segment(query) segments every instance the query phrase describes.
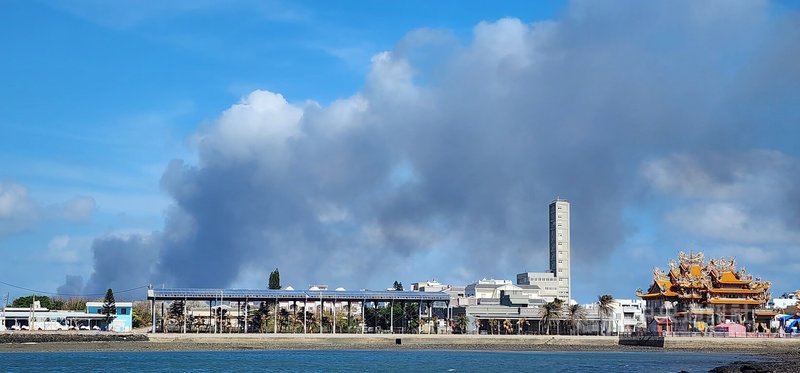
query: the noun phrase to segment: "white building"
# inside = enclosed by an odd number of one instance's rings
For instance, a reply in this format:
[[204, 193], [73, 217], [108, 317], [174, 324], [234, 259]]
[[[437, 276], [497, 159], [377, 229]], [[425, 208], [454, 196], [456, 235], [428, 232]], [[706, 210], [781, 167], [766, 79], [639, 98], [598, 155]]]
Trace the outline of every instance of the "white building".
[[479, 304], [481, 300], [495, 299], [499, 300], [500, 295], [500, 291], [518, 289], [510, 280], [482, 279], [465, 287], [465, 297], [477, 299]]
[[433, 292], [440, 292], [445, 291], [451, 286], [442, 284], [435, 280], [431, 281], [417, 282], [411, 284], [412, 291]]
[[789, 307], [798, 305], [798, 301], [796, 293], [788, 292], [783, 294], [778, 298], [774, 298], [767, 303], [767, 308], [783, 310]]
[[444, 292], [450, 295], [450, 306], [453, 307], [466, 306], [468, 303], [465, 293], [465, 286], [456, 286], [439, 283], [436, 279], [431, 281], [417, 282], [411, 284], [412, 291], [429, 292]]
[[559, 288], [559, 279], [551, 272], [526, 272], [524, 273], [517, 274], [517, 285], [522, 286], [534, 286], [539, 289], [537, 293], [539, 298], [543, 298], [546, 302], [550, 302], [557, 298], [565, 299], [560, 297]]
[[550, 237], [550, 272], [554, 274], [558, 281], [558, 298], [569, 301], [571, 296], [570, 251], [571, 253], [570, 241], [570, 205], [567, 200], [557, 199], [549, 205]]
[[608, 334], [615, 334], [627, 332], [632, 332], [646, 328], [645, 309], [646, 301], [639, 299], [616, 299], [612, 306], [612, 312], [608, 315], [601, 315], [599, 309], [599, 304], [595, 303], [582, 305], [586, 312], [584, 324], [579, 328], [582, 334], [594, 334], [601, 330]]
[[567, 200], [556, 199], [549, 206], [549, 255], [550, 261], [549, 272], [526, 272], [517, 274], [516, 284], [521, 286], [526, 285], [535, 286], [540, 289], [539, 296], [549, 302], [557, 298], [569, 303], [571, 299], [570, 250], [570, 205]]

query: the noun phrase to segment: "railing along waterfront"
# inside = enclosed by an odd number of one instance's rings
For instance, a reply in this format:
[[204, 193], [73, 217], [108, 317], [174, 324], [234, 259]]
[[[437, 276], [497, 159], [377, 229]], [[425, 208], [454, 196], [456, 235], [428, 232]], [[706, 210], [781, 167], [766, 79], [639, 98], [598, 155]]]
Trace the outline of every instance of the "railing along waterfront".
[[620, 337], [691, 337], [714, 338], [800, 338], [800, 333], [756, 332], [714, 332], [711, 331], [707, 332], [666, 332], [654, 333], [630, 332], [620, 333]]

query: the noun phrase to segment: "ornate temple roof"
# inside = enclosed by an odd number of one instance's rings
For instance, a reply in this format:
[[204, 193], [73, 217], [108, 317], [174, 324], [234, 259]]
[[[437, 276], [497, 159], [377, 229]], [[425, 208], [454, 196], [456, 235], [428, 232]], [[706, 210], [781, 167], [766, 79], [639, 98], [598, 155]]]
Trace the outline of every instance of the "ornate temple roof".
[[653, 281], [647, 291], [637, 291], [637, 296], [646, 299], [680, 300], [684, 302], [706, 304], [744, 304], [761, 305], [766, 303], [770, 296], [769, 291], [770, 283], [757, 278], [747, 273], [744, 266], [737, 268], [734, 258], [727, 259], [721, 258], [705, 260], [704, 254], [700, 252], [687, 254], [681, 251], [678, 255], [678, 261], [670, 260], [668, 272], [656, 267], [653, 272]]

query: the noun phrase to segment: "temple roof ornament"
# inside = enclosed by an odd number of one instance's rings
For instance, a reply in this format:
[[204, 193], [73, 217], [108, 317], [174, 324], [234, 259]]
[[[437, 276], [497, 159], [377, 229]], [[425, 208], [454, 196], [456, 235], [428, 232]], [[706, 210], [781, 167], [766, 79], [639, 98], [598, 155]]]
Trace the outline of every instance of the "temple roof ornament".
[[654, 277], [654, 279], [658, 280], [662, 280], [666, 278], [667, 276], [665, 272], [658, 267], [654, 267], [653, 271]]
[[[703, 253], [690, 251], [689, 255], [682, 251], [678, 253], [678, 261], [669, 260], [669, 271], [665, 272], [657, 266], [653, 270], [653, 282], [646, 294], [636, 293], [640, 297], [648, 299], [660, 299], [679, 300], [693, 304], [748, 304], [761, 305], [766, 304], [770, 295], [768, 291], [772, 283], [749, 274], [744, 266], [737, 269], [735, 258], [709, 258], [707, 262]], [[800, 298], [800, 289], [797, 296]]]

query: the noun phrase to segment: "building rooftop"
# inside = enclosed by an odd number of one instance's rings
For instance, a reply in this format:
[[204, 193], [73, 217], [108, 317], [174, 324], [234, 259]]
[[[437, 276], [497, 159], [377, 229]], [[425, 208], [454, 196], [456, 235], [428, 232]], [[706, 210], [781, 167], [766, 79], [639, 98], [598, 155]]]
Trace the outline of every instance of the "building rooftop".
[[328, 300], [333, 299], [337, 300], [372, 301], [404, 300], [419, 301], [449, 301], [449, 294], [442, 292], [390, 291], [373, 291], [369, 290], [351, 291], [307, 290], [278, 290], [256, 289], [209, 289], [187, 288], [174, 288], [170, 289], [148, 289], [148, 300], [212, 300], [216, 299], [245, 301], [250, 300], [285, 299], [308, 299], [313, 300], [321, 298]]

